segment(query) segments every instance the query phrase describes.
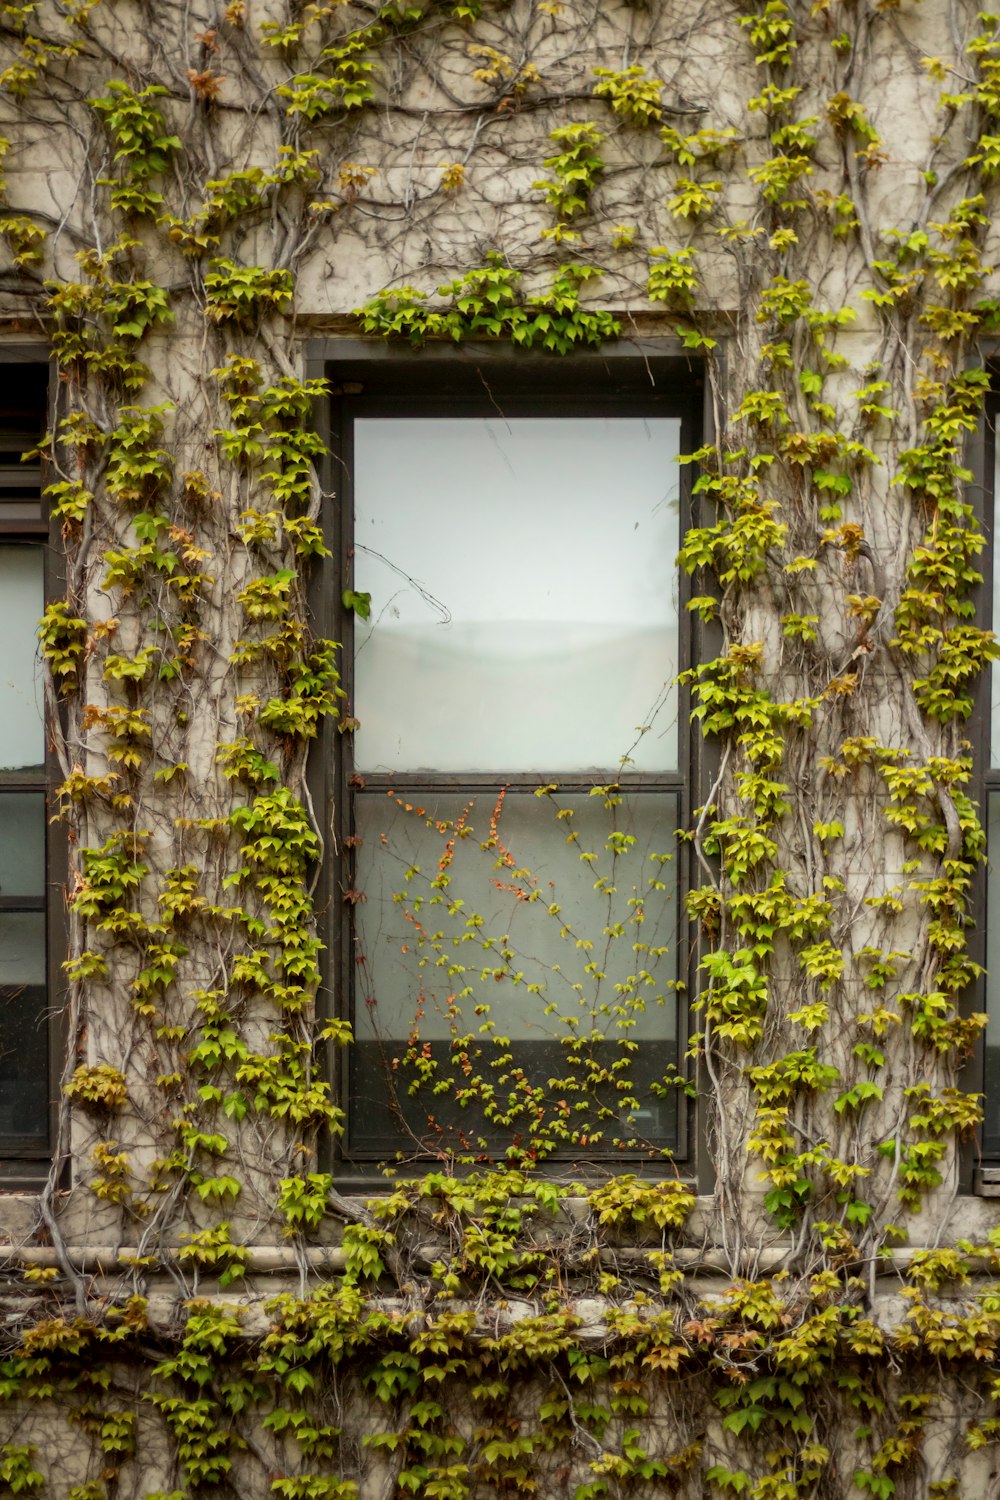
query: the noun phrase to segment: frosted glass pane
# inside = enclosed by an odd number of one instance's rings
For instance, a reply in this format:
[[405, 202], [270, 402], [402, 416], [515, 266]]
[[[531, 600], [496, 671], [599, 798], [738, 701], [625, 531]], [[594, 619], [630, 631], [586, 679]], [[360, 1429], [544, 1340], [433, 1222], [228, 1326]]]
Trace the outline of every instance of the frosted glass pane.
[[630, 769], [661, 772], [677, 766], [677, 597], [679, 420], [663, 418], [363, 419], [355, 423], [355, 589], [372, 594], [372, 618], [356, 625], [355, 762], [366, 770], [615, 770], [627, 755]]
[[0, 913], [0, 1135], [44, 1140], [47, 1130], [48, 1081], [45, 970], [45, 918], [43, 913]]
[[356, 1028], [359, 1037], [407, 1038], [419, 1011], [421, 1036], [446, 1039], [456, 1028], [475, 1029], [488, 1013], [503, 1034], [529, 1041], [557, 1040], [580, 1033], [654, 1041], [674, 1038], [676, 1001], [670, 983], [677, 978], [675, 851], [676, 799], [672, 794], [632, 794], [610, 809], [602, 798], [577, 795], [543, 797], [508, 791], [496, 819], [496, 795], [413, 794], [409, 813], [391, 795], [358, 795], [355, 826], [363, 841], [358, 852], [357, 886], [367, 898], [355, 907], [359, 970]]
[[43, 896], [45, 892], [45, 800], [40, 793], [1, 793], [0, 798], [0, 897], [24, 897]]
[[0, 771], [41, 767], [44, 761], [43, 695], [37, 632], [44, 606], [43, 553], [39, 547], [0, 546], [0, 640], [2, 647], [0, 658]]

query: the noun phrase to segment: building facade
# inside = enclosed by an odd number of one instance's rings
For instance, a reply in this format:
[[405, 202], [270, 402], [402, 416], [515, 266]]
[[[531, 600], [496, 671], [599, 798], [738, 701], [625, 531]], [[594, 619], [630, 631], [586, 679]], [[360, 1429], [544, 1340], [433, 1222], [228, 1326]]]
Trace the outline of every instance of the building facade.
[[226, 1493], [311, 1500], [404, 1496], [677, 1494], [966, 1496], [996, 1487], [1000, 992], [988, 975], [1000, 897], [987, 860], [1000, 809], [993, 639], [1000, 17], [957, 0], [818, 0], [813, 6], [472, 0], [383, 5], [22, 0], [2, 7], [0, 271], [0, 1236], [0, 1487], [82, 1500]]

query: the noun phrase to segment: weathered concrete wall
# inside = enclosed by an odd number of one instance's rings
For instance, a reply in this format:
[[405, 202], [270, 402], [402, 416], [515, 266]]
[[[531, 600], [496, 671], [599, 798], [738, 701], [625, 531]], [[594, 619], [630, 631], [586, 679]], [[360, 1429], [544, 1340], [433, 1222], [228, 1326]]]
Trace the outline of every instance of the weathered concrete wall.
[[[210, 1487], [294, 1497], [564, 1491], [579, 1499], [634, 1488], [772, 1496], [990, 1493], [997, 1347], [992, 1201], [972, 1196], [981, 983], [983, 736], [977, 724], [992, 647], [979, 584], [988, 378], [977, 381], [995, 327], [999, 23], [967, 3], [645, 4], [324, 5], [132, 6], [5, 6], [0, 121], [6, 149], [0, 311], [11, 346], [33, 340], [58, 371], [48, 471], [67, 583], [64, 615], [47, 617], [51, 728], [70, 843], [64, 1093], [48, 1187], [0, 1198], [0, 1238], [8, 1255], [0, 1471], [4, 1486], [94, 1500]], [[712, 732], [680, 844], [691, 892], [692, 1103], [690, 1159], [645, 1168], [626, 1152], [588, 1201], [563, 1155], [534, 1171], [529, 1141], [511, 1145], [517, 1176], [483, 1177], [484, 1163], [419, 1157], [374, 1212], [325, 1173], [339, 1116], [323, 1023], [343, 1002], [314, 938], [335, 920], [313, 900], [336, 811], [310, 797], [306, 764], [336, 741], [337, 665], [308, 606], [339, 495], [308, 430], [323, 396], [302, 380], [319, 341], [459, 342], [473, 380], [483, 286], [498, 296], [501, 342], [515, 343], [539, 308], [568, 345], [562, 379], [602, 356], [590, 316], [613, 314], [619, 340], [660, 339], [706, 374], [710, 420], [681, 563], [706, 616], [687, 692]], [[557, 1219], [524, 1214], [536, 1176], [560, 1181]]]

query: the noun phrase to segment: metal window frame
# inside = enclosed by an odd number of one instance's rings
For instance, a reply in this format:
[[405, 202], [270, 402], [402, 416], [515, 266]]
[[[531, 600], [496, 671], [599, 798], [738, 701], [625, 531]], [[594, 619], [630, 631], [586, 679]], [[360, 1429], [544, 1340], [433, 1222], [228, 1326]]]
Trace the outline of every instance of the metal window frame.
[[[63, 825], [53, 822], [52, 790], [61, 778], [51, 739], [47, 734], [45, 764], [41, 773], [0, 772], [0, 790], [7, 792], [38, 792], [46, 798], [45, 869], [45, 900], [46, 923], [47, 1065], [49, 1101], [46, 1138], [26, 1147], [16, 1137], [0, 1136], [0, 1191], [35, 1190], [46, 1180], [55, 1146], [66, 1037], [64, 1011], [65, 985], [61, 966], [67, 951], [67, 925], [65, 895], [68, 843]], [[58, 528], [52, 521], [43, 495], [45, 472], [38, 471], [40, 511], [38, 520], [4, 516], [0, 507], [0, 545], [42, 548], [44, 556], [43, 587], [46, 602], [65, 590], [64, 555]], [[56, 373], [47, 344], [0, 344], [0, 366], [29, 365], [47, 373], [47, 406], [43, 421], [48, 424], [55, 405]], [[27, 901], [18, 901], [17, 909], [28, 909]]]
[[[379, 409], [409, 415], [504, 409], [514, 415], [522, 408], [549, 416], [569, 415], [608, 399], [623, 415], [663, 396], [662, 410], [681, 419], [681, 452], [691, 452], [713, 429], [710, 396], [702, 367], [675, 338], [643, 338], [554, 358], [497, 344], [429, 345], [418, 351], [365, 339], [317, 339], [308, 349], [307, 375], [328, 379], [331, 392], [316, 403], [315, 422], [331, 450], [320, 472], [327, 499], [323, 508], [324, 539], [334, 558], [315, 570], [310, 600], [316, 630], [343, 643], [342, 676], [349, 703], [353, 689], [352, 615], [343, 609], [340, 594], [349, 581], [350, 493], [352, 401], [365, 404], [367, 416]], [[336, 1014], [351, 1014], [353, 968], [349, 910], [342, 898], [345, 890], [343, 836], [352, 801], [350, 738], [324, 722], [310, 760], [310, 787], [328, 851], [339, 851], [318, 874], [316, 898], [327, 949], [321, 1006]], [[621, 775], [622, 788], [668, 791], [679, 799], [680, 826], [686, 826], [700, 787], [708, 784], [715, 751], [691, 721], [688, 691], [683, 687], [678, 702], [679, 770], [666, 776]], [[680, 1097], [675, 1158], [686, 1175], [707, 1175], [707, 1157], [697, 1118]], [[714, 628], [703, 626], [685, 607], [691, 592], [687, 575], [679, 574], [678, 648], [682, 667], [702, 658]], [[459, 791], [498, 787], [493, 775], [408, 773], [382, 778], [388, 786]], [[385, 1149], [349, 1153], [335, 1140], [329, 1149], [329, 1163], [337, 1174], [359, 1184], [383, 1182], [376, 1165], [386, 1157]], [[679, 976], [694, 990], [699, 953], [696, 939], [687, 939], [679, 906]], [[551, 777], [513, 774], [503, 779], [512, 786], [534, 786], [556, 778], [565, 792], [592, 787], [596, 778], [570, 778], [557, 772]], [[349, 1114], [346, 1062], [342, 1053], [329, 1058], [336, 1102]], [[693, 520], [689, 470], [680, 470], [681, 537]], [[686, 1050], [689, 1005], [678, 1004], [677, 1063]], [[688, 889], [688, 860], [678, 860], [679, 903]], [[629, 1158], [627, 1165], [641, 1171], [641, 1158]], [[601, 1167], [624, 1160], [617, 1154]]]

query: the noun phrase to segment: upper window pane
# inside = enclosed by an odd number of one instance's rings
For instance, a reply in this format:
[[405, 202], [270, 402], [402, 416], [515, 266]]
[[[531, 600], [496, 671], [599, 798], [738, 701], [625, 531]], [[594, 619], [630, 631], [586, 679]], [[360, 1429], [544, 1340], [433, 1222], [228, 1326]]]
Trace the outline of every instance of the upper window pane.
[[0, 546], [0, 639], [3, 643], [3, 655], [0, 661], [0, 770], [23, 770], [43, 767], [45, 754], [42, 680], [38, 653], [37, 630], [44, 606], [44, 556], [40, 546]]
[[9, 527], [18, 531], [45, 532], [42, 496], [43, 480], [40, 461], [36, 456], [25, 463], [21, 455], [37, 448], [43, 431], [48, 400], [49, 369], [45, 364], [27, 363], [11, 363], [0, 367], [0, 528]]
[[372, 595], [371, 619], [356, 622], [355, 763], [364, 770], [519, 771], [618, 769], [658, 772], [677, 768], [677, 603], [675, 557], [679, 545], [679, 418], [431, 418], [363, 418], [355, 421], [355, 589]]
[[21, 455], [32, 447], [37, 438], [26, 432], [7, 432], [0, 422], [0, 525], [17, 521], [42, 521], [41, 476], [40, 464], [37, 460], [30, 463], [23, 462]]

